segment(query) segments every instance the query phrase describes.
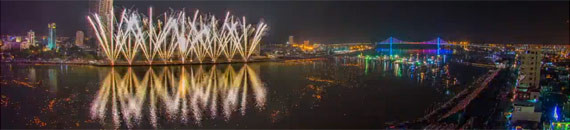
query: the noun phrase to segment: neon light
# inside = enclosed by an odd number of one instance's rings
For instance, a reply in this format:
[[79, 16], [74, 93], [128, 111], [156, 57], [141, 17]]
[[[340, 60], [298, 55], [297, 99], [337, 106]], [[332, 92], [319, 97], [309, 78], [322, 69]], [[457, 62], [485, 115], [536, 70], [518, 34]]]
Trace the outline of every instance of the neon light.
[[389, 38], [390, 42], [390, 55], [392, 55], [392, 50], [393, 38], [391, 37]]
[[440, 37], [438, 37], [437, 40], [437, 55], [439, 55], [440, 47]]
[[556, 121], [560, 120], [559, 119], [558, 120], [559, 116], [557, 112], [557, 106], [555, 106], [554, 111], [554, 112], [553, 116]]
[[56, 25], [55, 23], [52, 23], [48, 24], [49, 33], [47, 47], [48, 50], [52, 50], [56, 49], [56, 43], [57, 39], [56, 30]]

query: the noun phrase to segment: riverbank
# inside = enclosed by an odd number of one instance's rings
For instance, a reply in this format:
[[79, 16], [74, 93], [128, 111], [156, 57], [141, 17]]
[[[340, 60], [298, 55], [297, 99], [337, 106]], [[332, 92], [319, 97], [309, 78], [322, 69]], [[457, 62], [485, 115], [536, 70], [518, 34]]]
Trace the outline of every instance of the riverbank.
[[159, 66], [182, 65], [201, 65], [224, 64], [244, 63], [267, 62], [277, 62], [289, 60], [309, 59], [318, 58], [325, 58], [335, 56], [340, 56], [338, 55], [323, 55], [325, 56], [320, 56], [298, 57], [291, 57], [269, 58], [258, 58], [246, 61], [240, 60], [234, 60], [230, 62], [228, 61], [222, 61], [214, 62], [210, 61], [198, 62], [194, 61], [190, 62], [174, 61], [166, 61], [168, 62], [160, 61], [156, 61], [151, 64], [143, 61], [137, 61], [130, 64], [126, 62], [118, 62], [112, 65], [108, 62], [104, 60], [96, 60], [88, 61], [84, 60], [64, 61], [42, 61], [22, 60], [4, 61], [0, 61], [0, 63], [7, 64], [56, 64], [77, 65], [81, 65], [104, 66]]
[[498, 74], [502, 70], [500, 69], [489, 70], [488, 73], [480, 77], [476, 80], [467, 88], [449, 100], [440, 107], [430, 112], [426, 115], [418, 119], [412, 121], [408, 121], [397, 123], [387, 124], [392, 128], [406, 128], [421, 129], [419, 128], [432, 129], [438, 128], [440, 127], [446, 129], [457, 129], [458, 125], [456, 124], [439, 124], [439, 122], [465, 109], [471, 102], [473, 100], [481, 93]]
[[175, 65], [189, 65], [220, 64], [245, 63], [258, 62], [267, 62], [278, 61], [287, 60], [285, 59], [272, 59], [266, 58], [268, 59], [257, 59], [246, 61], [241, 60], [237, 60], [229, 62], [228, 61], [214, 62], [209, 61], [203, 62], [192, 62], [170, 61], [166, 62], [160, 61], [156, 61], [151, 64], [149, 64], [146, 62], [135, 62], [131, 64], [129, 64], [126, 62], [119, 62], [112, 65], [108, 62], [99, 60], [100, 61], [4, 61], [0, 62], [0, 63], [17, 64], [58, 64], [79, 65], [83, 65], [104, 66], [154, 66]]
[[317, 58], [327, 58], [339, 56], [353, 55], [363, 51], [358, 51], [356, 52], [352, 52], [348, 53], [327, 55], [305, 56], [285, 56], [273, 58], [265, 57], [263, 56], [255, 57], [248, 61], [244, 61], [240, 59], [236, 59], [231, 61], [216, 61], [218, 62], [206, 61], [201, 62], [193, 61], [189, 62], [175, 61], [155, 61], [151, 64], [149, 64], [145, 61], [136, 61], [131, 64], [125, 61], [117, 62], [113, 65], [109, 62], [105, 60], [73, 60], [69, 61], [59, 60], [12, 60], [8, 61], [4, 60], [1, 60], [0, 63], [17, 64], [56, 64], [79, 65], [83, 65], [104, 66], [156, 66], [179, 65], [201, 65], [224, 64], [243, 63], [266, 62], [278, 62], [288, 60], [310, 59]]

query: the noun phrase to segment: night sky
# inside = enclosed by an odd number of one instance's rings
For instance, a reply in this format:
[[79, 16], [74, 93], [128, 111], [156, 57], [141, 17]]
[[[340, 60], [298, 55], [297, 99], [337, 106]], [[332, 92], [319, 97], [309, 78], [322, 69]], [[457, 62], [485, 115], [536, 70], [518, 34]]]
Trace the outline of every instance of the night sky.
[[[439, 36], [445, 40], [464, 40], [479, 43], [569, 43], [569, 1], [554, 2], [274, 2], [217, 2], [165, 1], [161, 2], [139, 1], [115, 1], [115, 8], [129, 8], [138, 9], [146, 14], [147, 7], [153, 6], [159, 13], [171, 9], [178, 10], [184, 8], [189, 12], [198, 9], [202, 12], [207, 12], [215, 14], [219, 17], [223, 17], [226, 11], [231, 11], [234, 15], [247, 17], [250, 22], [256, 23], [260, 20], [267, 22], [270, 28], [268, 35], [263, 39], [267, 43], [284, 43], [291, 34], [299, 41], [308, 40], [324, 43], [363, 42], [374, 42], [383, 40], [391, 36], [407, 41], [422, 41], [431, 40]], [[47, 23], [56, 22], [59, 36], [74, 36], [76, 30], [86, 30], [86, 17], [88, 13], [88, 1], [1, 1], [1, 33], [23, 35], [31, 29], [44, 36], [47, 32]]]

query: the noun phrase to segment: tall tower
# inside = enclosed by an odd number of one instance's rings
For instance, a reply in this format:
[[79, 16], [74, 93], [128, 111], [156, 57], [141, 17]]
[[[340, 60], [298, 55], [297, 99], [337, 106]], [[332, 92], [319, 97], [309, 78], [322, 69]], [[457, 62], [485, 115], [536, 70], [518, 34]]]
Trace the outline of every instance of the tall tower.
[[52, 23], [48, 24], [49, 33], [48, 35], [48, 39], [47, 48], [48, 50], [52, 50], [56, 49], [56, 42], [57, 38], [56, 33], [56, 25], [55, 23]]
[[80, 30], [76, 32], [75, 45], [78, 46], [83, 47], [84, 45], [84, 32]]
[[35, 32], [31, 30], [28, 32], [27, 39], [28, 37], [28, 44], [32, 45], [33, 46], [38, 46], [36, 45]]

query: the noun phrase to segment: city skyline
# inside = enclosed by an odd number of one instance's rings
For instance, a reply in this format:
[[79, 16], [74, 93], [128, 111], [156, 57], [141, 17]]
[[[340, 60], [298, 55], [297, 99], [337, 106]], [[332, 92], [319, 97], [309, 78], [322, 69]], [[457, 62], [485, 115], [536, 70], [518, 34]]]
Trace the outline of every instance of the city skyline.
[[[270, 27], [264, 43], [286, 43], [290, 34], [298, 39], [304, 39], [324, 43], [361, 42], [376, 42], [391, 37], [398, 37], [412, 41], [423, 41], [436, 37], [440, 37], [455, 41], [469, 41], [477, 43], [520, 43], [559, 44], [568, 43], [568, 2], [497, 2], [490, 4], [483, 2], [361, 2], [357, 3], [341, 2], [200, 2], [178, 1], [163, 2], [151, 1], [118, 1], [113, 4], [116, 9], [128, 8], [137, 9], [147, 15], [146, 8], [153, 7], [160, 12], [172, 9], [176, 10], [184, 8], [188, 11], [199, 10], [217, 15], [222, 15], [229, 11], [238, 16], [248, 16], [248, 20], [257, 20], [262, 19]], [[67, 36], [72, 36], [77, 30], [88, 31], [86, 17], [89, 13], [89, 1], [26, 1], [22, 2], [12, 1], [2, 1], [2, 17], [11, 19], [2, 19], [1, 34], [24, 34], [31, 29], [42, 35], [48, 33], [45, 24], [53, 22], [58, 23], [58, 35]]]

